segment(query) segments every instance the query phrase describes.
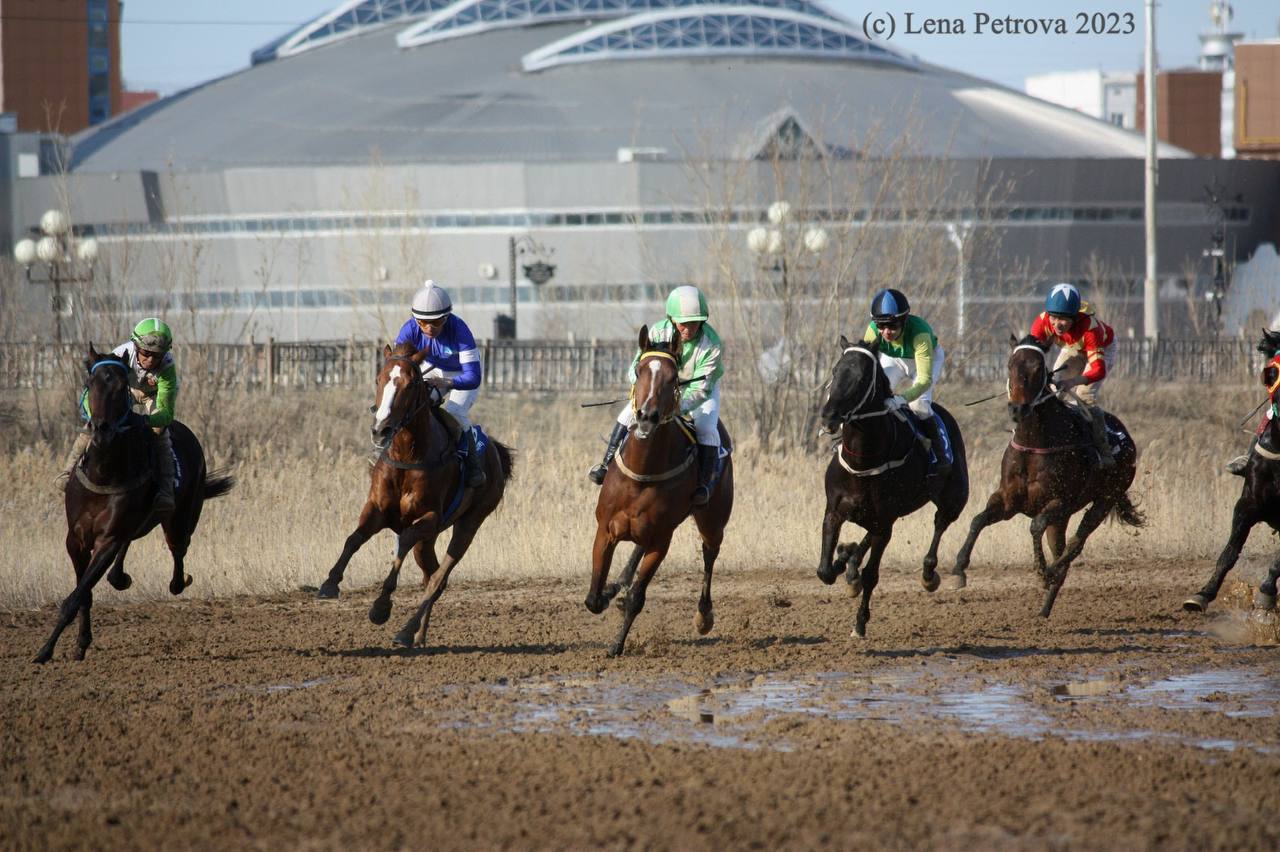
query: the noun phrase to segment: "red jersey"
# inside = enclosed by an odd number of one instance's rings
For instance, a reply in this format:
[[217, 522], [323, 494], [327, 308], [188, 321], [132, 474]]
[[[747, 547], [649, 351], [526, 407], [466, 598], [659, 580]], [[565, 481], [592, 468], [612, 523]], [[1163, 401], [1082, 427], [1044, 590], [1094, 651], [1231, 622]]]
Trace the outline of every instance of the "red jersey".
[[1081, 376], [1088, 384], [1102, 380], [1106, 375], [1105, 351], [1114, 341], [1113, 329], [1093, 316], [1082, 311], [1065, 334], [1057, 335], [1050, 322], [1048, 312], [1043, 312], [1034, 320], [1029, 333], [1043, 344], [1054, 344], [1064, 348], [1074, 348], [1082, 351], [1087, 359], [1087, 365]]

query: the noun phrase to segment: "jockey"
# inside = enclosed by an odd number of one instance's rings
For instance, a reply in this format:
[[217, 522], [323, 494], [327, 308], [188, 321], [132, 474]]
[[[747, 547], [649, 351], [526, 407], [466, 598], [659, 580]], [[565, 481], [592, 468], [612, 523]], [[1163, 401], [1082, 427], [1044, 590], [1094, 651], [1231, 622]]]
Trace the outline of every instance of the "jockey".
[[[694, 380], [681, 388], [680, 413], [692, 417], [696, 434], [698, 454], [698, 484], [692, 499], [694, 505], [703, 506], [709, 501], [714, 484], [712, 480], [718, 459], [720, 444], [719, 428], [720, 380], [723, 374], [721, 339], [708, 322], [709, 311], [705, 297], [695, 286], [686, 285], [675, 288], [665, 301], [666, 318], [649, 328], [650, 342], [663, 345], [676, 336], [680, 342], [677, 363], [681, 380]], [[635, 424], [635, 414], [629, 401], [618, 417], [602, 461], [588, 472], [589, 479], [598, 485], [603, 483], [607, 470], [628, 430]], [[634, 383], [640, 352], [631, 364], [630, 379]]]
[[482, 365], [472, 332], [462, 319], [452, 313], [452, 304], [449, 295], [432, 280], [427, 280], [412, 300], [411, 318], [403, 324], [394, 344], [410, 343], [419, 352], [429, 352], [420, 365], [425, 383], [448, 397], [442, 407], [460, 424], [461, 440], [465, 442], [465, 485], [471, 488], [482, 488], [487, 478], [476, 447], [476, 438], [470, 422], [469, 412], [477, 397], [482, 377]]
[[1046, 299], [1045, 309], [1033, 322], [1029, 333], [1043, 345], [1055, 344], [1061, 348], [1054, 364], [1052, 378], [1061, 400], [1085, 416], [1090, 426], [1092, 441], [1100, 454], [1100, 467], [1111, 467], [1114, 463], [1106, 432], [1105, 415], [1100, 402], [1102, 382], [1106, 379], [1108, 365], [1115, 362], [1116, 345], [1112, 328], [1096, 318], [1092, 306], [1082, 300], [1079, 292], [1072, 284], [1060, 283], [1052, 287]]
[[942, 373], [945, 355], [928, 323], [920, 317], [912, 314], [906, 295], [895, 289], [882, 289], [873, 296], [870, 310], [871, 320], [863, 337], [864, 342], [870, 343], [878, 340], [879, 360], [892, 388], [896, 390], [908, 381], [912, 383], [885, 403], [890, 411], [908, 407], [917, 419], [937, 458], [936, 475], [945, 476], [952, 469], [943, 452], [944, 445], [935, 420], [931, 403], [933, 394]]
[[[157, 516], [169, 516], [174, 510], [175, 470], [171, 440], [168, 429], [175, 417], [175, 404], [179, 385], [175, 361], [171, 352], [173, 337], [170, 327], [158, 318], [146, 318], [134, 327], [130, 340], [116, 347], [112, 354], [123, 358], [128, 368], [128, 384], [135, 403], [135, 410], [147, 416], [147, 422], [156, 437], [156, 458], [157, 488], [153, 508]], [[64, 468], [55, 481], [64, 491], [74, 468], [90, 444], [91, 434], [86, 422], [67, 456]]]
[[1275, 383], [1268, 386], [1268, 400], [1271, 404], [1264, 409], [1263, 415], [1249, 449], [1246, 453], [1233, 459], [1226, 465], [1226, 470], [1235, 475], [1244, 476], [1247, 468], [1249, 459], [1262, 436], [1276, 417], [1280, 415], [1280, 363], [1280, 332], [1264, 332], [1264, 337], [1256, 349], [1271, 359], [1262, 367], [1263, 383], [1267, 384], [1266, 371], [1270, 368], [1274, 368], [1278, 371]]

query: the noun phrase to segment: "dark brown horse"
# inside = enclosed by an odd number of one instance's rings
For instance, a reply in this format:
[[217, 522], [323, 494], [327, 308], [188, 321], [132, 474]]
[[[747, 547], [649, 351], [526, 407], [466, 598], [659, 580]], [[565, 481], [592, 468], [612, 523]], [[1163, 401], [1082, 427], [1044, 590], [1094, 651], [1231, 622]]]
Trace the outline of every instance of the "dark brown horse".
[[[712, 572], [732, 510], [734, 494], [732, 456], [725, 456], [719, 482], [706, 505], [694, 508], [691, 500], [698, 481], [694, 442], [678, 419], [680, 391], [676, 357], [681, 342], [675, 334], [669, 343], [650, 344], [647, 325], [639, 333], [640, 358], [631, 398], [637, 421], [607, 472], [596, 506], [597, 533], [594, 539], [592, 581], [584, 604], [593, 614], [599, 614], [621, 592], [622, 625], [608, 656], [620, 656], [633, 621], [644, 608], [647, 587], [667, 553], [674, 531], [691, 513], [702, 540], [704, 575], [695, 626], [700, 635], [708, 634], [714, 623], [711, 589]], [[637, 544], [619, 582], [606, 585], [615, 547], [623, 540]], [[719, 423], [722, 446], [729, 447], [728, 431]]]
[[[425, 644], [432, 608], [445, 589], [449, 575], [468, 550], [481, 524], [499, 506], [512, 471], [513, 451], [495, 440], [487, 441], [484, 462], [487, 482], [480, 490], [461, 488], [462, 467], [456, 454], [457, 442], [436, 411], [443, 397], [422, 380], [419, 366], [427, 352], [416, 352], [410, 344], [395, 347], [384, 347], [384, 363], [377, 377], [372, 437], [381, 454], [372, 471], [370, 489], [356, 528], [347, 538], [341, 554], [316, 594], [320, 598], [336, 599], [346, 566], [356, 551], [377, 532], [389, 528], [397, 534], [397, 545], [391, 568], [369, 612], [369, 620], [381, 626], [391, 614], [391, 595], [395, 591], [404, 557], [412, 550], [422, 572], [426, 595], [417, 610], [393, 639], [394, 644], [406, 648]], [[436, 560], [435, 539], [451, 526], [453, 530], [443, 563]]]
[[[845, 572], [853, 594], [862, 593], [853, 634], [865, 638], [872, 593], [878, 582], [879, 563], [892, 535], [895, 522], [931, 501], [936, 505], [933, 538], [923, 563], [922, 584], [930, 593], [938, 588], [937, 552], [942, 535], [965, 507], [970, 492], [964, 442], [956, 421], [941, 405], [932, 406], [944, 423], [952, 444], [954, 461], [950, 473], [942, 478], [929, 476], [929, 456], [906, 412], [887, 410], [885, 403], [894, 394], [878, 358], [878, 344], [851, 344], [842, 336], [839, 341], [843, 353], [833, 369], [830, 391], [819, 415], [824, 432], [842, 435], [825, 474], [826, 509], [824, 514], [818, 578], [829, 585]], [[841, 527], [847, 521], [861, 526], [867, 533], [859, 544], [837, 545]]]
[[[91, 344], [85, 365], [88, 372], [86, 402], [92, 438], [90, 446], [68, 482], [64, 501], [68, 527], [66, 547], [76, 573], [77, 587], [63, 603], [53, 632], [34, 660], [37, 664], [49, 661], [62, 632], [79, 613], [79, 637], [74, 659], [82, 660], [92, 641], [91, 619], [92, 591], [105, 572], [112, 586], [123, 591], [133, 582], [122, 566], [131, 542], [149, 532], [158, 522], [151, 509], [156, 489], [154, 438], [143, 415], [134, 412], [127, 381], [127, 366], [119, 356], [97, 352]], [[231, 476], [207, 474], [202, 446], [188, 428], [176, 420], [168, 427], [181, 478], [175, 492], [175, 511], [161, 522], [174, 567], [169, 589], [174, 596], [182, 593], [193, 580], [184, 571], [184, 558], [205, 501], [228, 493], [234, 483]]]
[[[1020, 514], [1033, 518], [1030, 527], [1035, 565], [1046, 592], [1040, 616], [1048, 617], [1071, 564], [1079, 556], [1089, 535], [1110, 515], [1124, 524], [1140, 528], [1146, 521], [1126, 493], [1136, 474], [1137, 450], [1133, 440], [1117, 417], [1107, 413], [1108, 432], [1119, 439], [1112, 466], [1099, 467], [1087, 423], [1056, 396], [1045, 358], [1045, 349], [1031, 336], [1015, 342], [1008, 363], [1008, 409], [1016, 428], [1002, 459], [1000, 487], [989, 497], [985, 509], [973, 519], [968, 536], [960, 550], [948, 586], [955, 589], [964, 587], [972, 549], [982, 529]], [[1070, 516], [1088, 506], [1068, 544], [1065, 537]], [[1053, 562], [1046, 564], [1042, 540], [1047, 532]]]
[[[1234, 507], [1230, 535], [1211, 576], [1202, 589], [1182, 603], [1185, 610], [1203, 612], [1218, 593], [1225, 576], [1235, 564], [1253, 527], [1264, 522], [1280, 533], [1280, 418], [1273, 415], [1250, 453], [1241, 494]], [[1277, 580], [1280, 575], [1280, 555], [1273, 562], [1255, 600], [1255, 607], [1268, 611], [1276, 608]], [[1280, 402], [1280, 368], [1273, 362], [1267, 364], [1261, 372], [1262, 383], [1268, 387], [1269, 401], [1273, 406]], [[1280, 333], [1267, 333], [1258, 349], [1273, 358], [1280, 349]]]

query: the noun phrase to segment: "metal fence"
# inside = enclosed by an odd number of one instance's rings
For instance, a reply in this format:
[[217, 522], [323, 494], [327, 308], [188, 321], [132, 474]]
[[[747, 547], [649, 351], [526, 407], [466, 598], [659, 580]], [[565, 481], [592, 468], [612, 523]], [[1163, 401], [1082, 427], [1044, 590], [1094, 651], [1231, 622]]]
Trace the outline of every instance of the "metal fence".
[[[179, 351], [183, 379], [260, 390], [363, 386], [371, 383], [383, 360], [382, 344], [367, 342], [284, 343], [269, 341], [243, 344], [183, 344]], [[634, 341], [557, 342], [488, 340], [480, 342], [485, 387], [489, 390], [543, 392], [565, 391], [610, 392], [622, 387], [635, 349]], [[1117, 362], [1108, 368], [1111, 376], [1157, 382], [1254, 382], [1263, 361], [1250, 342], [1237, 339], [1198, 339], [1119, 340]], [[88, 345], [30, 343], [0, 343], [0, 389], [51, 387], [79, 377]], [[947, 381], [999, 381], [1005, 378], [1009, 347], [1004, 341], [987, 341], [947, 348]], [[725, 359], [732, 366], [726, 381], [743, 381], [755, 374], [735, 365], [732, 345], [727, 345]], [[809, 377], [825, 375], [830, 364], [814, 364], [804, 369]]]

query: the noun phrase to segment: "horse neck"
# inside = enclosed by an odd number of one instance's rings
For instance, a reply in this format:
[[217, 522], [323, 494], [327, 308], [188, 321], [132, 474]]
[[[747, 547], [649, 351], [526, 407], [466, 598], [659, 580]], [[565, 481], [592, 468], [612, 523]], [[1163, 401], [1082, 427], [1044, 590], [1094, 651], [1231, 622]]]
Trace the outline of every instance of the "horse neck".
[[423, 407], [395, 434], [388, 454], [394, 461], [415, 462], [426, 461], [435, 447], [443, 447], [445, 442], [444, 427], [438, 421], [429, 407]]
[[1014, 430], [1014, 440], [1028, 446], [1042, 446], [1063, 444], [1075, 440], [1073, 420], [1068, 406], [1056, 397], [1050, 397], [1032, 408], [1030, 414], [1016, 423]]
[[647, 439], [638, 439], [633, 432], [628, 438], [622, 450], [623, 459], [628, 468], [639, 474], [657, 474], [665, 471], [686, 452], [686, 442], [679, 427], [674, 420], [659, 425]]
[[847, 454], [854, 457], [873, 457], [886, 454], [892, 450], [897, 437], [897, 425], [900, 421], [891, 412], [879, 417], [859, 420], [851, 420], [845, 423], [842, 429], [842, 444]]
[[92, 481], [103, 483], [126, 480], [135, 474], [148, 463], [146, 443], [140, 439], [143, 435], [141, 425], [136, 426], [118, 435], [105, 446], [96, 446], [91, 443], [85, 454], [85, 466]]

